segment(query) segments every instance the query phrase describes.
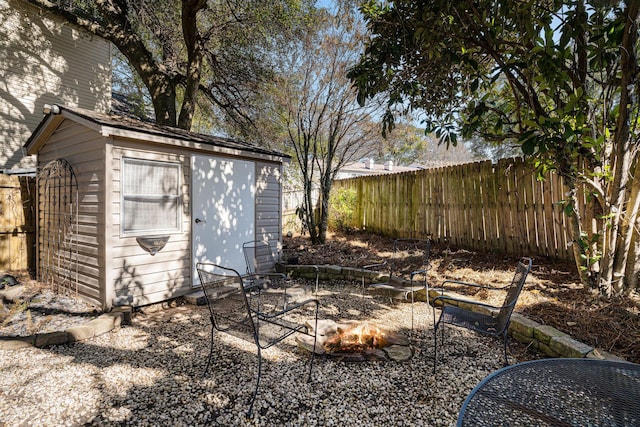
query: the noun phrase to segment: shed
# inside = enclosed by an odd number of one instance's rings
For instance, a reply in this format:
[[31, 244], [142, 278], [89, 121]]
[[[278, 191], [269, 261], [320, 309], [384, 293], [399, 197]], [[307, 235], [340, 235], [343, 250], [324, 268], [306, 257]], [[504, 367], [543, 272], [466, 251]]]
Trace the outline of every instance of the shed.
[[40, 280], [51, 283], [105, 309], [121, 305], [140, 306], [163, 301], [189, 293], [199, 285], [195, 267], [196, 262], [213, 262], [245, 272], [242, 242], [253, 240], [281, 241], [281, 193], [283, 164], [291, 159], [281, 153], [230, 139], [198, 134], [116, 115], [54, 105], [45, 109], [47, 113], [25, 145], [29, 154], [37, 154], [38, 176], [38, 275]]

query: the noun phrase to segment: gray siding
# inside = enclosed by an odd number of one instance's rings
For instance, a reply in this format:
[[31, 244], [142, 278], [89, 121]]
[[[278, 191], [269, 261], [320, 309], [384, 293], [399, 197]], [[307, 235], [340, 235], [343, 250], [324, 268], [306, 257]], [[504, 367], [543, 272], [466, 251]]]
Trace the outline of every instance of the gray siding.
[[[88, 301], [100, 306], [104, 298], [104, 273], [105, 269], [104, 256], [105, 239], [104, 232], [104, 187], [105, 179], [104, 156], [104, 138], [97, 133], [66, 119], [51, 136], [48, 142], [39, 153], [39, 163], [41, 168], [55, 159], [65, 159], [72, 165], [78, 184], [78, 194], [77, 265], [78, 277], [77, 287], [79, 296]], [[46, 232], [47, 225], [44, 221], [45, 208], [44, 204], [44, 181], [39, 181], [39, 192], [39, 269], [44, 256], [42, 240]]]
[[[134, 144], [121, 140], [115, 140], [112, 154], [111, 165], [113, 183], [110, 194], [112, 219], [111, 238], [111, 263], [114, 301], [117, 305], [125, 303], [137, 306], [159, 302], [182, 295], [191, 291], [190, 254], [191, 249], [190, 232], [189, 187], [191, 178], [189, 153], [185, 151], [141, 144]], [[134, 237], [122, 235], [120, 210], [121, 200], [121, 169], [123, 156], [139, 159], [178, 162], [182, 165], [182, 231], [169, 234], [169, 240], [164, 248], [155, 255], [151, 255], [140, 246]]]
[[0, 101], [0, 169], [35, 167], [35, 159], [25, 154], [22, 146], [42, 118], [42, 108], [44, 104], [58, 103], [103, 112], [109, 111], [111, 94], [111, 45], [101, 38], [93, 36], [68, 24], [64, 25], [21, 0], [0, 0]]
[[279, 163], [256, 162], [256, 207], [255, 214], [256, 240], [271, 240], [281, 241], [281, 214], [282, 210], [281, 195], [282, 169]]

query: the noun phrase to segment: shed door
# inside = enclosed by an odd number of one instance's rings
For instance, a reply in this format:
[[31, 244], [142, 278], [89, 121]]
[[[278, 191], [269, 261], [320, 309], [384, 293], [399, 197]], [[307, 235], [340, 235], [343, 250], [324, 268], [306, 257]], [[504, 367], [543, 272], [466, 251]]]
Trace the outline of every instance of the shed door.
[[210, 262], [235, 269], [242, 275], [246, 270], [242, 246], [243, 242], [255, 239], [255, 163], [248, 161], [200, 155], [192, 155], [192, 224], [193, 286], [200, 285], [195, 266], [197, 262]]

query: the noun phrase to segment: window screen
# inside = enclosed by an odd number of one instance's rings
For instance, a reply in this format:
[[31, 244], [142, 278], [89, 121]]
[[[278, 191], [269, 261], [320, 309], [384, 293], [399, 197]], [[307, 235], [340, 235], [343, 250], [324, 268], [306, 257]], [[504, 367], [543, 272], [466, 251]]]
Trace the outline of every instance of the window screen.
[[123, 195], [122, 216], [122, 228], [124, 233], [133, 233], [138, 234], [180, 231], [180, 165], [176, 163], [160, 162], [125, 158], [123, 164], [122, 191]]

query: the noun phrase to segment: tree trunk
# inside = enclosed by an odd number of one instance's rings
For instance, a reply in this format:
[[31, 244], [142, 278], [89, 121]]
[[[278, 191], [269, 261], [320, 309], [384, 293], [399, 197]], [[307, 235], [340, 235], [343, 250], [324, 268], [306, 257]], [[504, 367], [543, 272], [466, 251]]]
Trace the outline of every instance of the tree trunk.
[[304, 193], [305, 191], [304, 200], [304, 205], [303, 207], [305, 220], [306, 224], [312, 244], [317, 244], [319, 241], [319, 237], [317, 233], [317, 230], [314, 205], [312, 195], [312, 182], [311, 178], [307, 178], [303, 173], [304, 185]]
[[328, 223], [329, 211], [329, 201], [332, 184], [331, 178], [325, 177], [323, 180], [321, 190], [321, 203], [320, 218], [318, 226], [319, 230], [318, 239], [320, 243], [325, 243], [327, 238]]
[[[634, 204], [628, 204], [628, 192], [629, 172], [632, 160], [632, 151], [630, 135], [630, 117], [632, 108], [636, 107], [637, 101], [634, 92], [637, 82], [637, 74], [638, 68], [635, 53], [637, 38], [637, 19], [639, 6], [637, 1], [630, 1], [625, 11], [625, 29], [620, 49], [620, 95], [619, 108], [614, 139], [615, 150], [613, 154], [615, 161], [613, 168], [613, 182], [611, 186], [611, 222], [604, 253], [599, 286], [603, 293], [608, 296], [617, 293], [621, 293], [624, 289], [624, 276], [632, 237], [624, 235], [623, 219], [633, 221], [636, 214]], [[626, 233], [631, 233], [632, 229], [627, 229]]]
[[[624, 271], [624, 289], [613, 289], [614, 292], [624, 293], [638, 286], [638, 275], [640, 271], [640, 235], [637, 230], [640, 226], [638, 212], [640, 208], [640, 181], [635, 180], [630, 190], [629, 202], [627, 206], [627, 215], [622, 225], [621, 233], [624, 238], [619, 240], [623, 246], [621, 250], [626, 251], [627, 255], [625, 260]], [[640, 176], [640, 162], [636, 163], [634, 176]]]
[[[638, 288], [640, 276], [640, 233], [633, 231], [629, 255], [627, 258], [627, 264], [625, 270], [625, 282], [628, 291]], [[640, 219], [636, 217], [635, 228], [640, 230]]]
[[206, 0], [183, 0], [182, 5], [182, 27], [185, 44], [187, 51], [187, 71], [184, 95], [179, 117], [177, 122], [177, 126], [184, 129], [190, 130], [192, 124], [196, 106], [196, 99], [200, 84], [203, 60], [203, 42], [198, 32], [197, 25], [197, 16], [198, 12], [206, 7]]
[[172, 83], [164, 81], [159, 84], [151, 83], [143, 78], [143, 81], [149, 90], [154, 108], [156, 121], [157, 124], [166, 126], [175, 127], [177, 114], [176, 109], [176, 92], [175, 85]]
[[577, 196], [576, 182], [573, 177], [564, 175], [563, 178], [564, 183], [569, 189], [569, 201], [572, 205], [571, 211], [567, 216], [569, 223], [569, 233], [572, 239], [572, 243], [571, 247], [581, 283], [586, 287], [593, 286], [591, 279], [591, 272], [588, 264], [586, 260], [585, 244], [583, 240], [583, 232], [581, 220], [580, 209]]

